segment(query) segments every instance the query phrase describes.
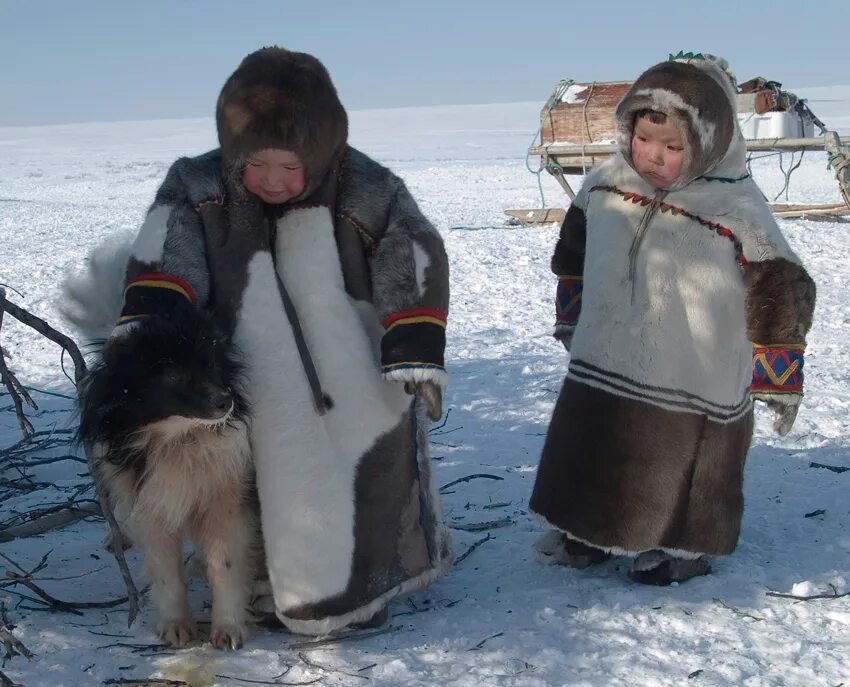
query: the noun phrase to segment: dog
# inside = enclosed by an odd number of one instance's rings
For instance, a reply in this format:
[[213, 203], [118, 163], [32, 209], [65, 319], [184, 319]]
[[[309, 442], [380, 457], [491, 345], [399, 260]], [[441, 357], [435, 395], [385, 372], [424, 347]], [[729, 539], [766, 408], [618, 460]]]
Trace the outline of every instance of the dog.
[[[188, 304], [170, 316], [152, 316], [134, 323], [126, 332], [110, 337], [80, 387], [80, 439], [91, 449], [98, 480], [110, 500], [123, 531], [143, 551], [159, 636], [172, 645], [180, 648], [196, 636], [187, 597], [183, 559], [183, 539], [190, 536], [205, 555], [207, 576], [213, 595], [210, 639], [215, 648], [235, 650], [244, 643], [258, 543], [257, 511], [252, 496], [255, 486], [248, 432], [248, 406], [241, 388], [241, 364], [233, 345], [219, 334], [211, 318]], [[66, 283], [66, 314], [72, 301], [77, 325], [84, 319], [87, 298], [90, 303], [97, 294], [82, 287], [79, 279], [70, 286]]]

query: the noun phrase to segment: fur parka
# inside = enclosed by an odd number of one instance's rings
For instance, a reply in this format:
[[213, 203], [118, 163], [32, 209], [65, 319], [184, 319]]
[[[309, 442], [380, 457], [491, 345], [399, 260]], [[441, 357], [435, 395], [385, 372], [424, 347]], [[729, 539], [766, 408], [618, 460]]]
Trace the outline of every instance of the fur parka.
[[[743, 468], [752, 433], [752, 390], [767, 395], [802, 394], [802, 354], [814, 307], [815, 286], [788, 245], [745, 166], [745, 143], [736, 123], [734, 89], [726, 74], [712, 58], [661, 63], [641, 75], [616, 110], [620, 153], [590, 173], [568, 211], [551, 264], [559, 280], [557, 336], [571, 341], [569, 370], [551, 419], [530, 504], [532, 511], [573, 538], [611, 552], [631, 555], [658, 548], [674, 555], [729, 554], [737, 544], [743, 508]], [[677, 125], [686, 148], [682, 172], [669, 189], [661, 191], [648, 183], [632, 167], [631, 143], [635, 114], [645, 110], [661, 111]]]
[[[276, 615], [292, 631], [318, 635], [371, 618], [394, 596], [428, 585], [451, 565], [452, 551], [431, 472], [426, 419], [421, 398], [406, 393], [404, 382], [446, 385], [443, 355], [449, 298], [447, 257], [439, 234], [418, 208], [403, 182], [389, 170], [347, 144], [345, 114], [324, 68], [311, 56], [273, 48], [250, 55], [225, 85], [216, 110], [222, 149], [173, 163], [136, 239], [128, 268], [122, 325], [167, 309], [174, 298], [185, 298], [214, 313], [244, 355], [251, 429], [269, 581]], [[304, 162], [307, 186], [303, 195], [282, 206], [266, 206], [240, 186], [240, 164], [251, 151], [267, 147], [294, 150]]]

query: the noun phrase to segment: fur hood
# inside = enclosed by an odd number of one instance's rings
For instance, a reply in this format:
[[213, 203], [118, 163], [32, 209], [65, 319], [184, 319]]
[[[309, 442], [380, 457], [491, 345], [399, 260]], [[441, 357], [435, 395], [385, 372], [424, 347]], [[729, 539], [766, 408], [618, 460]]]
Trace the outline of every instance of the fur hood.
[[248, 55], [224, 85], [217, 103], [216, 120], [224, 164], [229, 169], [240, 165], [253, 152], [267, 148], [276, 148], [294, 151], [304, 164], [307, 184], [302, 197], [306, 197], [316, 189], [329, 170], [340, 160], [346, 148], [348, 129], [347, 116], [328, 73], [320, 61], [311, 55], [269, 46]]
[[655, 110], [668, 116], [678, 126], [684, 145], [684, 160], [681, 174], [669, 190], [679, 190], [701, 176], [711, 173], [716, 176], [737, 178], [745, 173], [745, 145], [737, 123], [734, 86], [720, 59], [707, 55], [701, 58], [684, 58], [658, 64], [645, 71], [636, 81], [618, 106], [615, 115], [618, 145], [623, 157], [633, 167], [631, 144], [636, 113], [645, 109]]

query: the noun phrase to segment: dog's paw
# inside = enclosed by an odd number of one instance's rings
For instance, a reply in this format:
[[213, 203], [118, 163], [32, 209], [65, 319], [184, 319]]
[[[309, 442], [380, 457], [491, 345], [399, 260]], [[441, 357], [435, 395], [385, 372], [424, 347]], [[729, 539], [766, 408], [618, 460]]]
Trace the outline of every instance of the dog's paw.
[[182, 648], [189, 642], [196, 637], [197, 631], [194, 623], [187, 617], [160, 621], [158, 625], [158, 633], [161, 639], [168, 643], [175, 648]]
[[216, 649], [223, 650], [236, 650], [242, 647], [247, 634], [246, 628], [244, 624], [236, 623], [222, 623], [213, 625], [210, 638], [212, 644]]

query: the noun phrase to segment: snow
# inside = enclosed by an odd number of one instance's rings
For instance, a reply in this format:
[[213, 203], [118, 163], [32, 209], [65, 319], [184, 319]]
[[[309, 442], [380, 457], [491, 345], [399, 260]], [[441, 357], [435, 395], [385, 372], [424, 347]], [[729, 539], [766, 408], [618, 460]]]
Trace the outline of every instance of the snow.
[[581, 94], [588, 89], [588, 87], [580, 84], [573, 84], [567, 88], [561, 97], [560, 101], [569, 104], [575, 104], [584, 102], [584, 98], [580, 97]]
[[[472, 474], [490, 475], [448, 487], [442, 494], [446, 518], [455, 527], [499, 520], [507, 525], [482, 531], [454, 530], [457, 554], [469, 556], [428, 590], [391, 603], [390, 632], [314, 646], [292, 647], [309, 639], [256, 627], [243, 651], [221, 654], [203, 642], [181, 651], [157, 649], [147, 613], [128, 630], [125, 606], [71, 614], [45, 612], [24, 587], [0, 584], [0, 598], [17, 637], [36, 655], [31, 662], [17, 655], [1, 668], [14, 681], [30, 687], [80, 687], [117, 679], [165, 678], [199, 686], [252, 684], [248, 680], [283, 683], [470, 686], [661, 685], [833, 686], [850, 682], [850, 597], [804, 601], [765, 595], [769, 591], [805, 596], [850, 592], [850, 472], [838, 473], [809, 464], [850, 467], [850, 325], [844, 289], [850, 276], [847, 223], [781, 220], [782, 229], [818, 284], [818, 305], [807, 356], [807, 395], [792, 433], [784, 439], [771, 434], [771, 415], [760, 406], [746, 474], [746, 510], [739, 547], [733, 555], [715, 560], [713, 574], [670, 588], [637, 587], [625, 578], [628, 562], [620, 558], [584, 572], [541, 564], [532, 547], [544, 528], [526, 509], [546, 426], [568, 359], [551, 335], [555, 282], [547, 267], [558, 228], [508, 226], [503, 209], [540, 207], [537, 180], [526, 170], [524, 157], [539, 120], [540, 103], [415, 108], [351, 112], [351, 142], [399, 172], [444, 237], [451, 262], [452, 295], [446, 364], [452, 379], [444, 401], [450, 415], [432, 433], [435, 472], [440, 486]], [[57, 289], [61, 276], [107, 234], [137, 228], [170, 161], [214, 146], [214, 121], [204, 119], [0, 128], [0, 281], [21, 292], [8, 297], [58, 326]], [[102, 549], [103, 524], [88, 520], [41, 536], [2, 543], [0, 568], [31, 570], [48, 554], [36, 582], [59, 599], [104, 601], [124, 594], [114, 560]], [[29, 414], [37, 430], [50, 432], [74, 427], [72, 386], [61, 371], [59, 349], [5, 315], [2, 334], [10, 365], [40, 406]], [[37, 481], [56, 485], [4, 500], [0, 509], [0, 527], [21, 522], [19, 514], [62, 502], [87, 484], [84, 465], [67, 460], [31, 468]], [[838, 202], [836, 185], [822, 154], [808, 153], [791, 178], [788, 202]], [[753, 163], [754, 176], [771, 199], [782, 189], [783, 179], [775, 157]], [[20, 439], [8, 395], [0, 395], [0, 449]], [[820, 118], [850, 132], [849, 86], [838, 92], [844, 103], [829, 115], [811, 103]], [[198, 618], [209, 617], [209, 594], [204, 581], [192, 579], [192, 601]], [[563, 206], [567, 199], [546, 174], [542, 180], [548, 206]], [[13, 455], [0, 453], [0, 480], [17, 478]], [[27, 455], [27, 460], [75, 453], [62, 443]], [[141, 561], [131, 549], [129, 561], [138, 579]]]

